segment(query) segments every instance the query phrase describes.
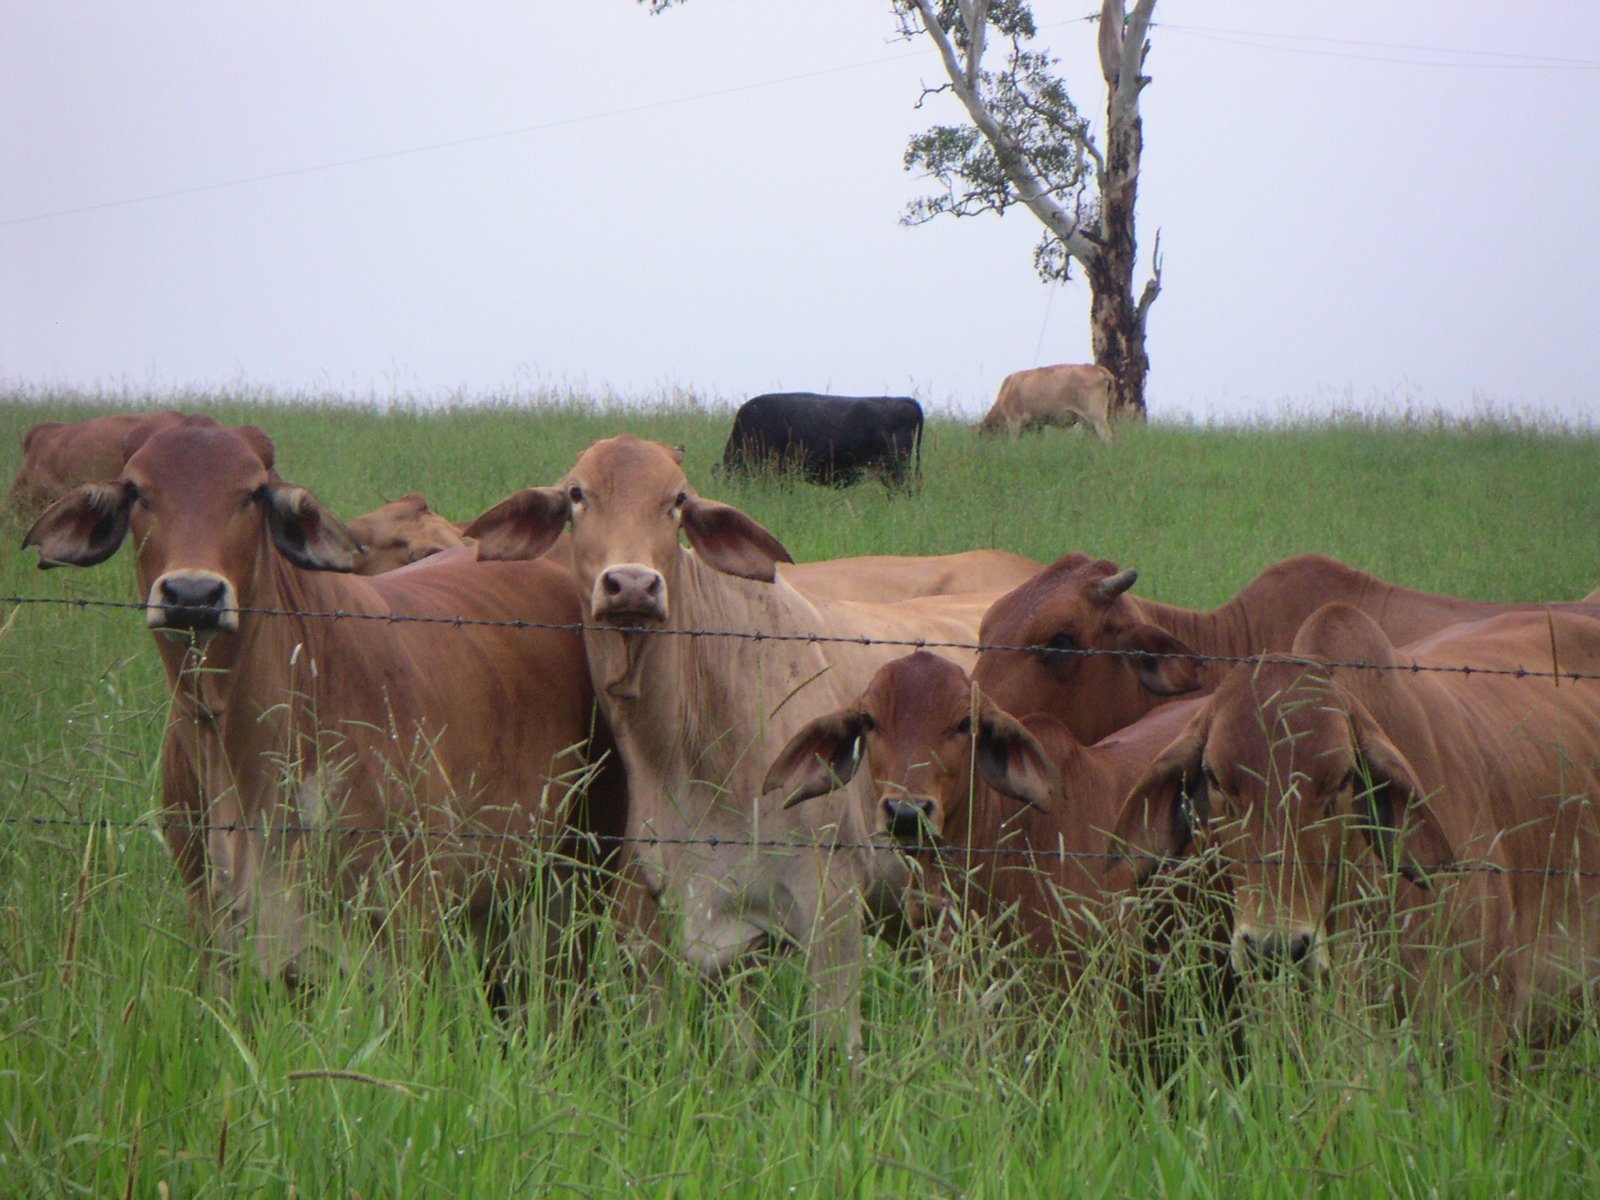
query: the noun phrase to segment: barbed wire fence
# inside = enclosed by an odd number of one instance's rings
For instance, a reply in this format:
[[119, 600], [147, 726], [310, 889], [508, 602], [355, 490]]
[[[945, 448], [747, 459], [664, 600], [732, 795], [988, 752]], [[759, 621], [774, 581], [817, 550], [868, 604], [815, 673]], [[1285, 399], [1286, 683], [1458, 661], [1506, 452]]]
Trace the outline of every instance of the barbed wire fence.
[[[633, 634], [711, 639], [898, 647], [910, 650], [954, 650], [1087, 658], [1108, 657], [1141, 660], [1172, 659], [1229, 666], [1285, 664], [1314, 668], [1546, 680], [1554, 684], [1600, 681], [1600, 673], [1560, 668], [1552, 627], [1550, 668], [1397, 662], [1333, 661], [1281, 653], [1234, 655], [1079, 647], [1034, 646], [954, 640], [889, 638], [804, 633], [470, 618], [464, 616], [380, 613], [240, 606], [228, 612], [269, 618], [375, 622], [387, 624]], [[1032, 861], [1122, 862], [1134, 857], [1161, 857], [1132, 850], [1093, 851], [1029, 845], [967, 846], [931, 840], [914, 845], [898, 841], [828, 842], [716, 837], [670, 837], [585, 833], [511, 834], [479, 829], [415, 829], [306, 826], [275, 823], [270, 831], [284, 835], [386, 838], [423, 836], [456, 841], [510, 841], [531, 846], [543, 840], [551, 850], [580, 838], [601, 849], [630, 845], [749, 849], [753, 851], [894, 851], [943, 859], [1023, 858]], [[0, 826], [119, 830], [155, 829], [193, 834], [266, 832], [260, 825], [178, 820], [167, 814], [138, 817], [48, 817], [0, 813]], [[1440, 874], [1544, 875], [1571, 878], [1600, 878], [1600, 870], [1545, 866], [1522, 867], [1485, 861], [1462, 861], [1439, 869]], [[147, 603], [83, 597], [0, 595], [0, 605], [42, 606], [146, 612]], [[1231, 864], [1334, 868], [1342, 864], [1333, 859], [1226, 859]]]

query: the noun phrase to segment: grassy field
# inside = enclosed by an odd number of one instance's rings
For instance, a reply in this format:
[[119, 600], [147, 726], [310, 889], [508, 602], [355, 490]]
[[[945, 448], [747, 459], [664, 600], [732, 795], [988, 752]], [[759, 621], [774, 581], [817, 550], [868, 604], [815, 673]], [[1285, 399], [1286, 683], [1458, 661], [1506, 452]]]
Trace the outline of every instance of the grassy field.
[[[1343, 988], [1305, 1005], [1269, 991], [1250, 1025], [1248, 1067], [1232, 1075], [1219, 1045], [1188, 1024], [1179, 1069], [1159, 1091], [1120, 1063], [1108, 1004], [1091, 979], [1069, 999], [1023, 999], [994, 948], [979, 944], [929, 956], [874, 949], [866, 995], [869, 1053], [855, 1074], [813, 1063], [799, 972], [783, 963], [748, 978], [767, 1010], [764, 1052], [754, 1067], [729, 1052], [738, 1020], [729, 1001], [675, 977], [654, 1007], [615, 954], [595, 966], [594, 1003], [574, 1025], [535, 1006], [512, 1028], [494, 1020], [465, 965], [428, 983], [382, 993], [351, 976], [296, 1002], [245, 975], [227, 1000], [201, 979], [171, 864], [153, 822], [165, 696], [157, 658], [136, 612], [5, 602], [0, 621], [0, 1196], [1043, 1196], [1584, 1195], [1600, 1190], [1600, 1040], [1592, 1029], [1501, 1087], [1474, 1046], [1438, 1053], [1439, 1030], [1402, 1028]], [[474, 515], [517, 487], [555, 482], [589, 440], [625, 430], [683, 444], [696, 487], [751, 512], [803, 559], [866, 553], [936, 553], [992, 544], [1044, 559], [1081, 549], [1140, 569], [1140, 593], [1197, 607], [1218, 603], [1279, 557], [1315, 549], [1414, 587], [1507, 601], [1575, 597], [1600, 585], [1600, 436], [1505, 424], [1339, 422], [1266, 428], [1130, 427], [1113, 449], [1056, 432], [1015, 443], [979, 442], [964, 424], [930, 421], [921, 490], [892, 496], [873, 484], [845, 491], [712, 481], [728, 415], [690, 402], [597, 411], [572, 402], [387, 413], [232, 397], [160, 396], [149, 401], [262, 425], [277, 441], [280, 471], [348, 516], [415, 489], [453, 518]], [[0, 544], [0, 595], [132, 599], [128, 551], [95, 570], [38, 573], [11, 529]], [[105, 411], [37, 395], [0, 398], [0, 472], [10, 478], [22, 429], [35, 420]]]

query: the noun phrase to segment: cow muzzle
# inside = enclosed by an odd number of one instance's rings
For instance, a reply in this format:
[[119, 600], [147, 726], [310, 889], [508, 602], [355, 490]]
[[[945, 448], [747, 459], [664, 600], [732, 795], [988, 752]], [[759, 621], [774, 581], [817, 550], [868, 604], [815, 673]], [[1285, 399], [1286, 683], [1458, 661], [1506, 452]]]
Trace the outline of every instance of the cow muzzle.
[[883, 827], [895, 842], [910, 846], [918, 846], [933, 843], [939, 832], [934, 823], [936, 807], [932, 799], [916, 796], [894, 796], [883, 799], [881, 804]]
[[1309, 928], [1261, 930], [1248, 926], [1238, 926], [1235, 931], [1230, 948], [1230, 959], [1237, 974], [1269, 977], [1292, 973], [1306, 982], [1315, 982], [1326, 968], [1326, 952], [1316, 931]]
[[668, 614], [667, 589], [663, 576], [652, 568], [637, 564], [622, 564], [605, 569], [596, 579], [591, 599], [591, 610], [596, 619], [618, 624], [652, 624], [666, 621]]
[[233, 585], [224, 577], [213, 572], [196, 570], [180, 570], [166, 573], [156, 579], [147, 598], [146, 623], [153, 630], [204, 635], [237, 632], [239, 624], [237, 597]]

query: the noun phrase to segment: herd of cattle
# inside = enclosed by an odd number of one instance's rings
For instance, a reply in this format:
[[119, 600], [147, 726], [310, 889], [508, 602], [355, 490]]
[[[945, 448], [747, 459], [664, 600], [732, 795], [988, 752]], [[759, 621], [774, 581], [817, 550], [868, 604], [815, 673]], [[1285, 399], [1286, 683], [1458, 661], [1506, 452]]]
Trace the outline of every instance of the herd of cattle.
[[[271, 975], [298, 980], [314, 950], [303, 869], [310, 846], [327, 847], [328, 878], [357, 919], [432, 947], [445, 911], [464, 912], [492, 971], [509, 951], [500, 901], [533, 891], [551, 939], [582, 905], [609, 898], [622, 926], [716, 978], [771, 947], [803, 953], [819, 1043], [861, 1047], [860, 988], [868, 921], [917, 926], [960, 904], [1006, 924], [1051, 971], [1074, 978], [1129, 897], [1203, 856], [1223, 864], [1221, 899], [1168, 889], [1168, 905], [1210, 907], [1221, 934], [1215, 972], [1229, 984], [1275, 970], [1315, 981], [1336, 968], [1353, 893], [1383, 880], [1403, 965], [1402, 1003], [1463, 989], [1490, 1045], [1538, 1044], [1565, 1031], [1600, 966], [1600, 592], [1566, 603], [1494, 604], [1408, 590], [1315, 554], [1275, 564], [1220, 609], [1194, 612], [1134, 596], [1135, 571], [1075, 553], [1046, 566], [1002, 551], [795, 564], [777, 537], [736, 508], [697, 495], [674, 448], [624, 435], [593, 443], [554, 486], [521, 490], [457, 528], [412, 496], [348, 524], [277, 472], [272, 440], [259, 429], [165, 412], [115, 418], [114, 446], [76, 487], [63, 466], [38, 491], [61, 491], [25, 533], [42, 566], [94, 566], [132, 537], [139, 591], [173, 694], [161, 761], [167, 836], [206, 953], [251, 956]], [[945, 861], [961, 884], [940, 889], [918, 865]], [[1149, 956], [1135, 992], [1159, 992], [1158, 952]]]

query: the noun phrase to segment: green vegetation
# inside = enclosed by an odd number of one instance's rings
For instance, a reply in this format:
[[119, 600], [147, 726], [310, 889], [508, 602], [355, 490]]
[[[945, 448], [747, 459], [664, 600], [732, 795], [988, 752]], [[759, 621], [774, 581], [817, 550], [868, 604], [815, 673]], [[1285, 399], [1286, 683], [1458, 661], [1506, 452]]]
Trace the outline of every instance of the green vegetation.
[[[737, 1006], [671, 971], [655, 1008], [617, 952], [595, 964], [592, 1001], [575, 1023], [536, 1004], [510, 1025], [496, 1022], [466, 961], [429, 983], [388, 987], [345, 976], [297, 1001], [245, 974], [226, 999], [199, 972], [175, 875], [154, 823], [165, 690], [149, 636], [129, 610], [5, 603], [0, 628], [0, 1196], [1036, 1196], [1583, 1195], [1600, 1189], [1600, 1041], [1593, 1030], [1502, 1084], [1473, 1045], [1451, 1051], [1339, 988], [1306, 1005], [1268, 993], [1250, 1026], [1248, 1065], [1235, 1075], [1194, 1012], [1178, 1024], [1179, 1066], [1159, 1091], [1122, 1063], [1109, 999], [1090, 977], [1071, 1000], [1026, 998], [992, 944], [907, 954], [875, 946], [865, 999], [870, 1052], [855, 1074], [813, 1061], [799, 971], [782, 963], [746, 978], [763, 1011], [762, 1050], [753, 1063], [737, 1054]], [[1190, 606], [1219, 603], [1276, 558], [1317, 549], [1408, 585], [1493, 599], [1578, 597], [1600, 584], [1600, 437], [1506, 423], [1340, 421], [1279, 428], [1129, 427], [1114, 448], [1055, 432], [1014, 443], [979, 441], [955, 421], [930, 421], [919, 492], [714, 482], [727, 413], [692, 402], [595, 409], [574, 400], [389, 413], [238, 397], [160, 396], [148, 401], [260, 424], [277, 439], [280, 471], [349, 516], [415, 489], [450, 517], [470, 517], [521, 485], [554, 483], [590, 439], [626, 430], [682, 444], [699, 490], [747, 509], [803, 559], [863, 553], [934, 553], [993, 544], [1045, 559], [1079, 548], [1140, 568], [1140, 592]], [[39, 573], [11, 530], [0, 544], [0, 594], [131, 600], [128, 550], [95, 570]], [[0, 470], [9, 480], [21, 431], [34, 420], [103, 412], [36, 395], [0, 397]]]

